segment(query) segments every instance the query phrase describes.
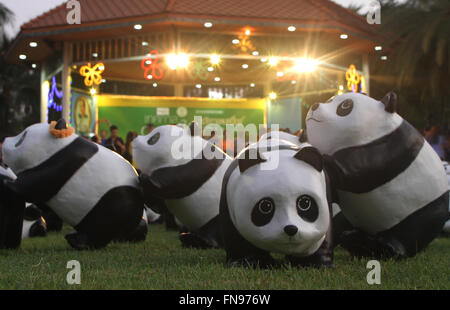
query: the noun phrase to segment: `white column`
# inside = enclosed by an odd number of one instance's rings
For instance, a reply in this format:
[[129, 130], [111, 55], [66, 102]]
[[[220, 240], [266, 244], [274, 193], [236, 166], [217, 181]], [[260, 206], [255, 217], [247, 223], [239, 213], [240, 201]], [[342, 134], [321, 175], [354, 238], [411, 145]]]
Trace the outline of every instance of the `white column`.
[[362, 68], [364, 79], [365, 77], [366, 88], [366, 92], [369, 97], [370, 95], [370, 69], [369, 60], [369, 56], [368, 54], [364, 54], [363, 57], [363, 68]]
[[46, 79], [46, 67], [44, 63], [43, 62], [41, 66], [40, 77], [41, 90], [40, 111], [40, 122], [43, 123], [47, 123], [48, 121], [47, 116], [48, 118], [48, 101], [49, 87], [49, 83]]
[[62, 102], [62, 117], [69, 123], [70, 103], [70, 95], [71, 91], [70, 80], [71, 69], [70, 66], [72, 59], [72, 44], [68, 42], [64, 42], [63, 55], [63, 59], [62, 82], [63, 97]]

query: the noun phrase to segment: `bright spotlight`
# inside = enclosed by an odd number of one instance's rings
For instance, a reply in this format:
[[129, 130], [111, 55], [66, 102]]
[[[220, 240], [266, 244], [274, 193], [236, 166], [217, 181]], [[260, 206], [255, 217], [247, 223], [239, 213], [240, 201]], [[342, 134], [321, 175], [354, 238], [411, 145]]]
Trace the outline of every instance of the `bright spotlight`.
[[271, 92], [269, 95], [269, 97], [271, 100], [275, 100], [277, 98], [277, 94], [275, 92]]
[[279, 60], [275, 57], [269, 57], [268, 62], [269, 65], [272, 66], [276, 66], [278, 64]]
[[306, 72], [312, 72], [316, 70], [318, 65], [319, 64], [317, 60], [306, 58], [298, 58], [295, 63], [294, 70], [295, 70], [301, 73]]
[[171, 70], [174, 70], [178, 68], [178, 67], [182, 68], [186, 68], [189, 64], [189, 58], [187, 55], [183, 54], [175, 55], [177, 54], [171, 54], [167, 56], [166, 61], [167, 64]]
[[219, 55], [215, 54], [213, 54], [210, 58], [211, 64], [216, 65], [218, 65], [220, 63], [221, 59], [221, 57]]

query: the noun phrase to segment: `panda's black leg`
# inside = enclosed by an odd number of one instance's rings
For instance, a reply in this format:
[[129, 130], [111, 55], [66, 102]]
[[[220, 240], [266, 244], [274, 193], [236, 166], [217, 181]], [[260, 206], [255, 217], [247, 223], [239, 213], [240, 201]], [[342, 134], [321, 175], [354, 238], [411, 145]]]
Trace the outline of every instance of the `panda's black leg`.
[[219, 226], [219, 217], [218, 215], [206, 224], [196, 231], [190, 233], [188, 230], [180, 231], [179, 238], [181, 242], [183, 247], [189, 247], [203, 249], [213, 248], [217, 248], [222, 247], [222, 239], [220, 235]]
[[15, 249], [19, 247], [21, 243], [22, 230], [25, 207], [25, 201], [7, 186], [6, 182], [0, 177], [0, 249]]
[[99, 238], [99, 236], [93, 237], [83, 232], [73, 231], [65, 236], [65, 238], [71, 247], [77, 250], [86, 250], [99, 249], [104, 247], [112, 240], [105, 238]]
[[145, 241], [148, 231], [148, 226], [147, 222], [143, 219], [141, 219], [139, 223], [134, 230], [128, 233], [124, 234], [122, 234], [114, 238], [113, 240], [117, 242], [141, 242]]
[[363, 258], [370, 257], [368, 258], [387, 259], [396, 256], [396, 252], [401, 255], [404, 255], [404, 249], [401, 248], [401, 245], [397, 245], [397, 250], [390, 244], [385, 242], [377, 236], [372, 236], [359, 230], [353, 230], [351, 231], [345, 231], [341, 236], [341, 246], [347, 250], [351, 255], [359, 258]]
[[348, 231], [354, 230], [354, 228], [350, 222], [345, 218], [342, 212], [339, 212], [333, 217], [332, 221], [333, 229], [332, 227], [333, 237], [333, 242], [335, 247], [341, 244], [341, 239], [343, 232]]
[[275, 268], [281, 265], [273, 259], [271, 255], [267, 252], [262, 251], [260, 252], [256, 252], [244, 254], [237, 256], [229, 256], [227, 253], [227, 265], [230, 267], [237, 267], [258, 268], [264, 269], [271, 268]]
[[359, 257], [370, 257], [380, 259], [386, 259], [393, 258], [400, 259], [414, 256], [418, 252], [424, 249], [432, 240], [438, 236], [445, 222], [449, 217], [448, 204], [449, 206], [449, 200], [448, 191], [440, 197], [426, 206], [413, 213], [396, 225], [385, 231], [379, 233], [374, 236], [369, 235], [361, 231], [355, 230], [342, 233], [342, 246], [348, 250], [351, 255]]

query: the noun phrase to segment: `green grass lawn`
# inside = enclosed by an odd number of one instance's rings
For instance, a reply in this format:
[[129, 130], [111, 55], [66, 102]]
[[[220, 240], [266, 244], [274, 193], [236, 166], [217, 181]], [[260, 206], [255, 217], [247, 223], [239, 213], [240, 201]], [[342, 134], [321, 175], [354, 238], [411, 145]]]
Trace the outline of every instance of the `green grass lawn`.
[[[381, 285], [367, 285], [366, 276], [369, 271], [366, 267], [367, 260], [354, 260], [343, 249], [338, 248], [335, 253], [336, 269], [289, 268], [266, 270], [239, 268], [226, 268], [225, 263], [225, 252], [221, 250], [198, 250], [181, 248], [176, 232], [166, 232], [162, 225], [151, 226], [146, 242], [138, 244], [111, 244], [103, 250], [80, 252], [71, 249], [65, 240], [62, 233], [53, 233], [45, 238], [23, 240], [21, 249], [13, 251], [0, 250], [0, 289], [224, 289], [228, 290], [233, 289], [450, 289], [450, 238], [438, 238], [423, 252], [413, 258], [399, 262], [393, 261], [381, 262]], [[67, 285], [66, 276], [69, 271], [66, 267], [69, 260], [78, 260], [81, 265], [81, 285]], [[69, 228], [65, 227], [63, 232], [68, 232]]]

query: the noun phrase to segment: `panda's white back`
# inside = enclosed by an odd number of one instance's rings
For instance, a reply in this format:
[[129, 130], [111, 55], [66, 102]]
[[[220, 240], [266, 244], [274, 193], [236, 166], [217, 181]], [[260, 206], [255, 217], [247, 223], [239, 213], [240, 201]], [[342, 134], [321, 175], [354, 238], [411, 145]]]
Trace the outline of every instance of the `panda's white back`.
[[220, 196], [220, 189], [221, 191], [223, 177], [228, 167], [231, 163], [233, 159], [226, 157], [223, 162], [212, 177], [206, 182], [194, 193], [181, 199], [174, 199], [166, 200], [167, 207], [185, 225], [191, 230], [195, 230], [201, 227], [207, 223], [212, 219], [219, 214]]
[[133, 167], [123, 158], [116, 153], [102, 146], [98, 145], [98, 152], [85, 163], [68, 181], [54, 197], [47, 202], [54, 212], [70, 225], [75, 226], [83, 219], [102, 197], [106, 193], [113, 188], [121, 186], [127, 186], [138, 187], [138, 181], [137, 174]]
[[346, 207], [342, 209], [343, 213], [352, 224], [373, 234], [390, 228], [399, 223], [409, 215], [420, 209], [441, 196], [447, 189], [446, 182], [446, 176], [443, 168], [437, 155], [426, 140], [415, 161], [404, 171], [394, 179], [379, 187], [367, 193], [357, 194], [343, 191], [339, 191], [340, 203]]

